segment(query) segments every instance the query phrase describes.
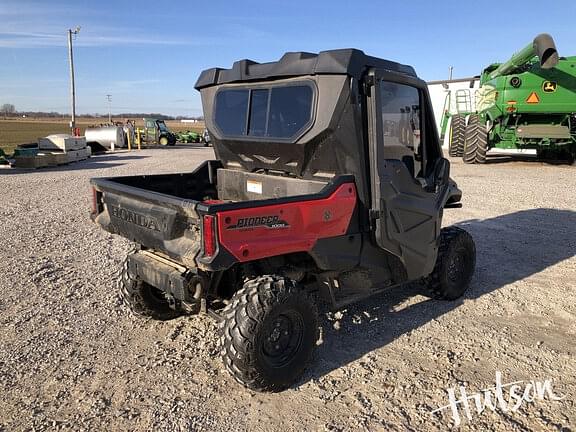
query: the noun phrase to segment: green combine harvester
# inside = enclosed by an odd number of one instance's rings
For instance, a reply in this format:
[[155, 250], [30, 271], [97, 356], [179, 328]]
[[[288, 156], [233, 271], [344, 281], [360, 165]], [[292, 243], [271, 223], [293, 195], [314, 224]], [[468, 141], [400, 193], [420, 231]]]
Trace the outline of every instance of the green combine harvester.
[[462, 156], [465, 163], [485, 163], [488, 151], [493, 148], [504, 149], [532, 149], [536, 151], [538, 158], [573, 161], [576, 156], [576, 57], [559, 57], [552, 37], [547, 34], [541, 34], [530, 44], [502, 64], [493, 64], [484, 69], [480, 77], [480, 87], [475, 96], [475, 109], [470, 113], [465, 109], [451, 115], [447, 109], [441, 124], [447, 123], [448, 115], [452, 118], [450, 133], [450, 156]]
[[[455, 102], [455, 108], [452, 108], [452, 93], [449, 89], [445, 99], [441, 124], [440, 140], [444, 144], [445, 135], [450, 123], [449, 136], [449, 155], [453, 157], [462, 156], [464, 146], [467, 116], [473, 113], [471, 89], [457, 89], [454, 96]], [[476, 77], [471, 80], [471, 87], [474, 83]]]

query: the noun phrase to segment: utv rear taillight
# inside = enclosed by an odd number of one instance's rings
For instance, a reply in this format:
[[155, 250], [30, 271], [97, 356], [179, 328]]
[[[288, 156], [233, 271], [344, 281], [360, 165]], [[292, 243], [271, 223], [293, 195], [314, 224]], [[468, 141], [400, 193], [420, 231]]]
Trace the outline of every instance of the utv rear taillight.
[[93, 186], [92, 191], [92, 208], [91, 210], [94, 215], [99, 213], [99, 202], [98, 204], [99, 195], [98, 191]]
[[217, 247], [216, 232], [216, 217], [209, 215], [205, 215], [203, 218], [203, 253], [204, 257], [211, 257], [215, 255]]

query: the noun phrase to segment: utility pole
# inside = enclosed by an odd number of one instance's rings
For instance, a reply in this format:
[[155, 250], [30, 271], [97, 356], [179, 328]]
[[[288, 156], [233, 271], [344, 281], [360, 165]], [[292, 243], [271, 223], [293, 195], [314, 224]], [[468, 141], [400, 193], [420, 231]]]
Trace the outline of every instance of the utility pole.
[[109, 124], [111, 124], [112, 123], [111, 118], [111, 106], [112, 96], [111, 94], [107, 94], [106, 97], [108, 102], [109, 118]]
[[450, 66], [449, 69], [449, 80], [452, 80], [453, 74], [453, 68], [454, 70], [453, 66]]
[[69, 56], [70, 76], [70, 82], [71, 104], [71, 118], [70, 127], [73, 131], [75, 127], [76, 117], [75, 94], [75, 86], [74, 69], [73, 56], [72, 39], [72, 35], [77, 35], [80, 30], [80, 25], [73, 30], [68, 28], [68, 52]]

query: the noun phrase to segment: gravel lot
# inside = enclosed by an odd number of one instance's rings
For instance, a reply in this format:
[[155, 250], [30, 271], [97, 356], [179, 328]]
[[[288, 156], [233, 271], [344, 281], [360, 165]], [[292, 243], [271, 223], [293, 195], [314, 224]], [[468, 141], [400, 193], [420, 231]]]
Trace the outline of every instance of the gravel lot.
[[323, 338], [311, 367], [296, 387], [279, 394], [256, 394], [239, 387], [222, 368], [216, 349], [216, 324], [207, 316], [186, 317], [162, 323], [133, 318], [120, 303], [115, 286], [118, 269], [130, 246], [126, 240], [109, 235], [89, 222], [90, 192], [87, 180], [92, 177], [190, 170], [213, 153], [209, 149], [190, 147], [99, 156], [66, 168], [25, 172], [0, 170], [0, 329], [0, 430], [213, 430], [218, 431], [267, 430], [444, 430], [454, 425], [450, 411], [434, 414], [430, 411], [448, 404], [446, 389], [465, 384], [469, 394], [494, 385], [496, 371], [502, 371], [504, 382], [552, 379], [554, 392], [565, 399], [524, 403], [518, 412], [486, 411], [463, 421], [467, 429], [482, 431], [544, 430], [573, 431], [576, 423], [576, 257], [576, 168], [515, 161], [475, 167], [453, 162], [452, 175], [464, 191], [464, 209], [445, 211], [445, 225], [457, 223], [471, 231], [477, 243], [478, 263], [472, 287], [464, 299], [456, 302], [429, 301], [411, 288], [399, 288], [336, 314], [327, 314], [322, 318]]

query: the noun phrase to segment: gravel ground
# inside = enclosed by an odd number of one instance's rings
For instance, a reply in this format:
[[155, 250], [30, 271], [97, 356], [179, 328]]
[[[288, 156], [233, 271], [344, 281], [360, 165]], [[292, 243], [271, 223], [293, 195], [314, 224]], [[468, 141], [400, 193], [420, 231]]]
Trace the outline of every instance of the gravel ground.
[[487, 411], [462, 420], [468, 430], [540, 430], [571, 431], [576, 423], [576, 307], [574, 303], [576, 280], [576, 212], [576, 167], [553, 166], [532, 162], [495, 163], [485, 166], [468, 166], [454, 160], [451, 173], [464, 191], [464, 209], [445, 211], [445, 225], [456, 223], [468, 229], [477, 241], [478, 263], [472, 286], [465, 298], [456, 302], [430, 301], [407, 287], [399, 288], [322, 319], [323, 337], [308, 371], [296, 386], [280, 394], [256, 394], [239, 387], [222, 368], [216, 349], [216, 324], [207, 316], [184, 317], [168, 322], [151, 322], [132, 317], [120, 303], [115, 286], [118, 268], [130, 246], [124, 239], [107, 234], [89, 221], [90, 194], [89, 177], [190, 170], [213, 153], [209, 149], [191, 147], [100, 156], [65, 168], [27, 172], [0, 171], [0, 289], [0, 430], [199, 430], [222, 431], [249, 430], [444, 430], [454, 425], [450, 411], [432, 414], [434, 409], [448, 404], [446, 389], [464, 384], [470, 394], [494, 385], [496, 371], [502, 371], [504, 382], [553, 379], [553, 391], [565, 399], [525, 402], [517, 412]]

